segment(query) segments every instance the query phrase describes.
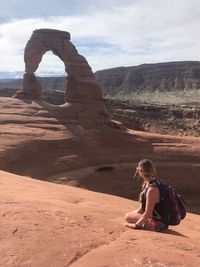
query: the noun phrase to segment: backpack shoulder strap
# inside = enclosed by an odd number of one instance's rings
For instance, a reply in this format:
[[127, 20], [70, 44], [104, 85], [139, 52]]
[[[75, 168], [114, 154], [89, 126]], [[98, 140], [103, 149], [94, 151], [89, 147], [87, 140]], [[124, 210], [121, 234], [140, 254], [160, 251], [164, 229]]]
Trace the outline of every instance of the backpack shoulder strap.
[[154, 177], [155, 178], [151, 181], [150, 182], [148, 188], [151, 187], [157, 187], [159, 190], [159, 184], [160, 184], [159, 180], [158, 180]]

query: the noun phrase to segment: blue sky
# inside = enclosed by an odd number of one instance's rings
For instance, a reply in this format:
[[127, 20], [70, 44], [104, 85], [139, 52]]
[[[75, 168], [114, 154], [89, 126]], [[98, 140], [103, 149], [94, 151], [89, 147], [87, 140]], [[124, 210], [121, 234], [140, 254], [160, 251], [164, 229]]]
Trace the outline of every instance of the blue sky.
[[[49, 28], [69, 31], [71, 34], [71, 40], [76, 46], [79, 53], [85, 56], [94, 71], [107, 68], [122, 66], [131, 66], [146, 63], [152, 63], [183, 60], [200, 60], [200, 4], [199, 0], [105, 0], [98, 1], [90, 0], [56, 0], [51, 1], [25, 0], [8, 0], [0, 2], [0, 72], [24, 71], [23, 53], [25, 45], [31, 35], [33, 30], [41, 28]], [[38, 75], [52, 73], [63, 73], [64, 69], [63, 63], [55, 56], [50, 52], [45, 54], [37, 72]]]

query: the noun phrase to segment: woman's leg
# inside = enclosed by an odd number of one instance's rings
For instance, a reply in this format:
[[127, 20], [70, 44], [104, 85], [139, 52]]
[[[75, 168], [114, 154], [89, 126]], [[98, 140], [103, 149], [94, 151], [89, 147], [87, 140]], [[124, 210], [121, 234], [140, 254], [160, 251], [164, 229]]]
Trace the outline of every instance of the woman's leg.
[[[133, 212], [126, 213], [125, 218], [126, 222], [123, 224], [128, 227], [133, 228], [135, 223], [140, 219], [141, 215], [141, 214], [136, 211], [131, 211]], [[151, 224], [151, 220], [150, 219], [144, 224], [144, 228], [143, 229], [151, 231], [155, 231], [155, 227]]]
[[139, 213], [135, 210], [131, 212], [125, 214], [125, 218], [124, 216], [126, 222], [130, 223], [134, 223], [138, 221], [140, 219], [141, 215], [140, 213]]
[[133, 227], [134, 227], [135, 222], [136, 222], [140, 219], [141, 215], [141, 214], [136, 211], [138, 210], [135, 210], [131, 212], [125, 214], [125, 218], [124, 216], [126, 223], [125, 221], [124, 226], [132, 228]]

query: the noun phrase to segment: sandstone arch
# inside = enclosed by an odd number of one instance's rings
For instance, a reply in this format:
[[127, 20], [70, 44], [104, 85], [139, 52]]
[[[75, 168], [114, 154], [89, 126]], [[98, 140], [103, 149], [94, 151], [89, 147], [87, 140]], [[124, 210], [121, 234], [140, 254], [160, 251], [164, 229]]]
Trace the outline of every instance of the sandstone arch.
[[78, 101], [85, 102], [97, 100], [102, 100], [102, 94], [100, 88], [90, 67], [87, 61], [83, 56], [79, 54], [75, 47], [70, 40], [70, 33], [63, 31], [51, 29], [39, 29], [34, 31], [25, 48], [24, 56], [25, 66], [25, 73], [23, 79], [23, 87], [22, 91], [18, 92], [16, 96], [23, 98], [40, 98], [42, 89], [41, 85], [34, 74], [38, 67], [41, 61], [43, 56], [47, 51], [51, 51], [63, 61], [65, 66], [65, 70], [68, 75], [66, 84], [65, 97], [65, 101], [68, 102]]
[[[101, 90], [91, 69], [87, 61], [83, 56], [79, 54], [74, 45], [70, 41], [70, 33], [52, 29], [40, 29], [33, 31], [32, 35], [25, 48], [24, 56], [25, 66], [25, 71], [23, 79], [23, 89], [16, 93], [15, 97], [23, 99], [27, 99], [38, 100], [43, 107], [44, 105], [46, 109], [56, 117], [76, 120], [76, 122], [86, 124], [96, 123], [101, 124], [110, 121], [109, 116], [104, 106]], [[40, 83], [36, 78], [35, 73], [41, 61], [43, 56], [47, 51], [51, 51], [64, 62], [65, 70], [68, 76], [67, 77], [65, 92], [65, 104], [58, 107], [53, 106], [42, 101], [41, 97], [42, 87]]]

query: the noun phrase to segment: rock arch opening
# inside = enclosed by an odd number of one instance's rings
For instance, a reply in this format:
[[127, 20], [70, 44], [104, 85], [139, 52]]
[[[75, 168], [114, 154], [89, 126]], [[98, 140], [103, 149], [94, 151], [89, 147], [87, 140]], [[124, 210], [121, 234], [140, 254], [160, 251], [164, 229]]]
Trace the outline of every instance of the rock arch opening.
[[23, 99], [36, 99], [40, 100], [43, 88], [40, 80], [35, 76], [44, 54], [49, 51], [50, 51], [62, 61], [64, 65], [64, 70], [67, 75], [64, 97], [64, 101], [67, 104], [63, 106], [64, 111], [58, 113], [67, 118], [77, 118], [81, 123], [86, 122], [91, 124], [95, 121], [96, 123], [101, 124], [109, 120], [109, 116], [104, 106], [101, 90], [91, 69], [85, 57], [79, 54], [72, 42], [70, 40], [70, 33], [63, 31], [51, 29], [39, 29], [34, 31], [29, 41], [27, 42], [24, 53], [25, 71], [23, 78], [23, 89], [19, 91], [15, 94], [15, 97]]
[[54, 55], [58, 56], [64, 64], [64, 69], [67, 74], [67, 80], [65, 90], [65, 102], [77, 101], [77, 99], [85, 101], [91, 100], [93, 99], [98, 100], [102, 100], [102, 94], [100, 88], [90, 67], [87, 61], [83, 56], [79, 54], [75, 47], [70, 40], [70, 35], [68, 32], [50, 29], [40, 29], [34, 31], [30, 39], [27, 43], [24, 54], [25, 68], [25, 73], [23, 79], [23, 87], [22, 94], [27, 97], [36, 98], [40, 98], [42, 89], [42, 85], [41, 84], [36, 77], [35, 73], [37, 70], [42, 59], [44, 54], [49, 51], [52, 51]]
[[47, 51], [47, 52], [43, 54], [42, 59], [35, 73], [36, 76], [39, 77], [66, 77], [67, 75], [67, 73], [65, 71], [65, 65], [64, 63], [58, 56], [54, 55], [52, 51]]
[[42, 57], [42, 59], [35, 74], [41, 85], [42, 89], [42, 99], [49, 103], [56, 105], [59, 105], [64, 104], [64, 94], [66, 85], [67, 73], [63, 70], [65, 70], [65, 66], [63, 61], [58, 58], [58, 56], [54, 55], [52, 51], [47, 51]]

